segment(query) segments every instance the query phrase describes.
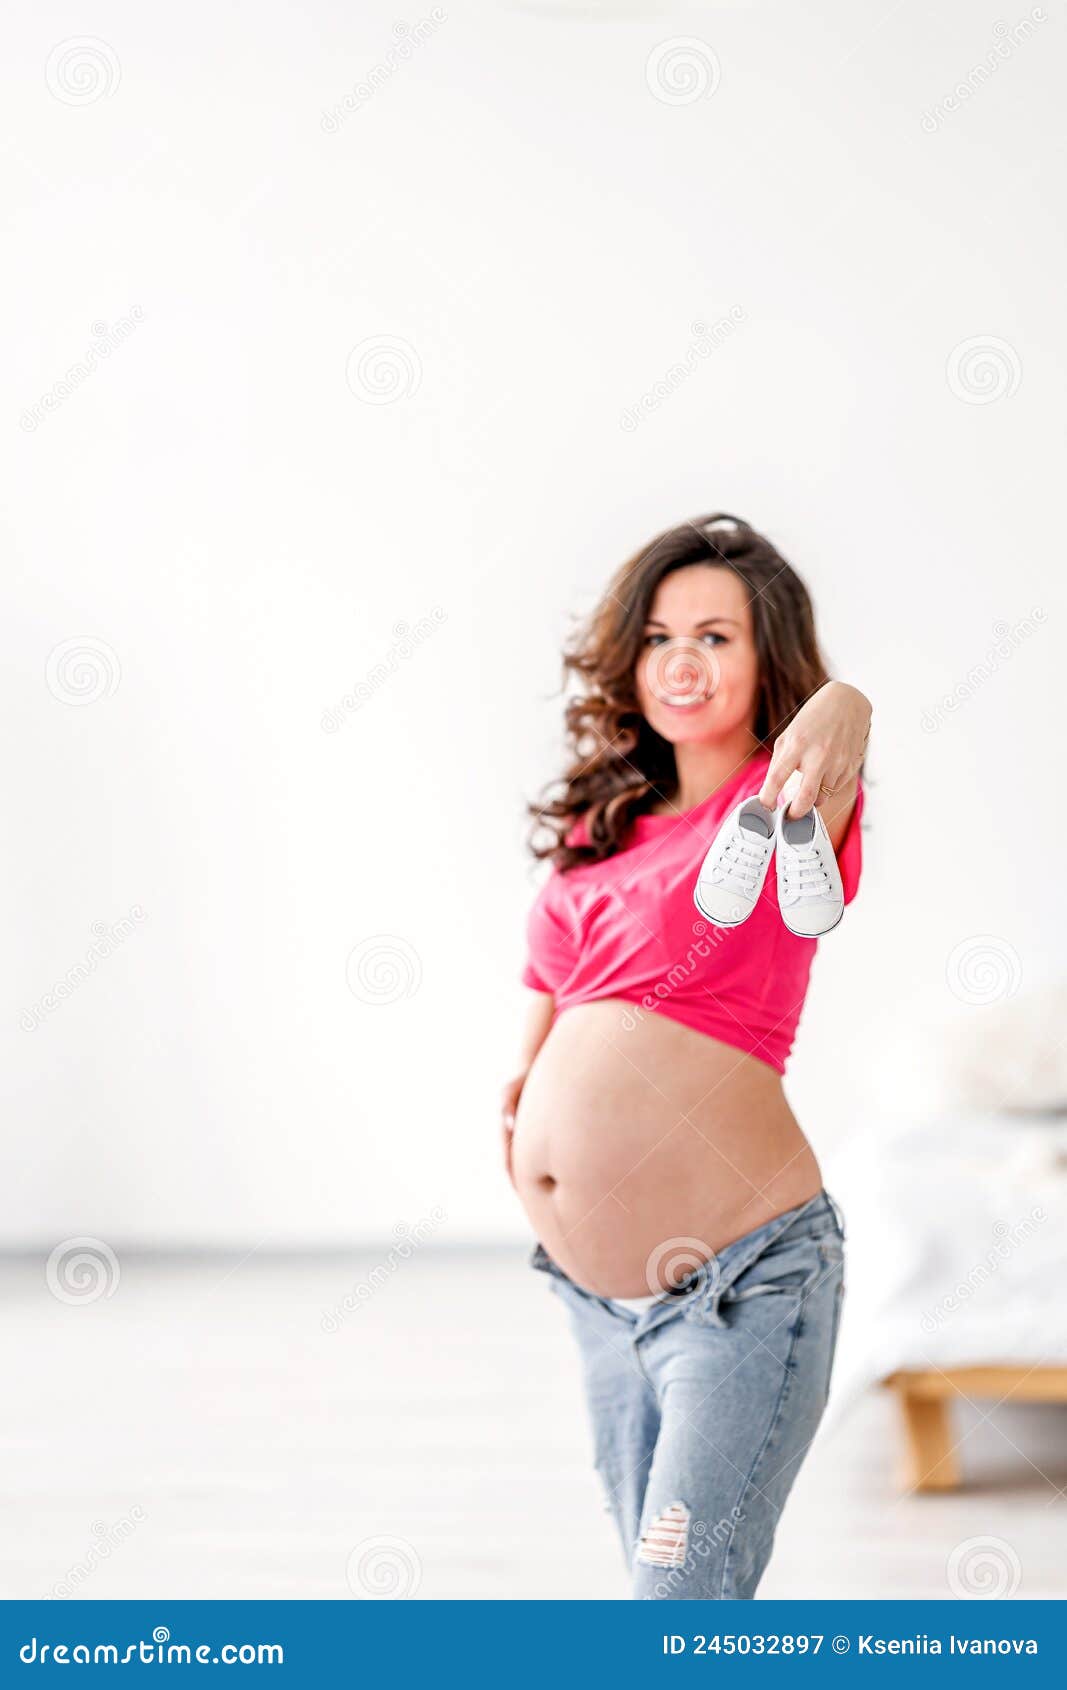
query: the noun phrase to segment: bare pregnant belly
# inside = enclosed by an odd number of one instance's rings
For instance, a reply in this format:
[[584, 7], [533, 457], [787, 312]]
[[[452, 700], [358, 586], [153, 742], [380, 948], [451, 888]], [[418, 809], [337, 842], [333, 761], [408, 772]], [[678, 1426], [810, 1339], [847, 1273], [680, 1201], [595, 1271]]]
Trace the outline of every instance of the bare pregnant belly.
[[816, 1159], [786, 1101], [778, 1074], [769, 1065], [654, 1012], [641, 1012], [620, 1000], [608, 999], [574, 1007], [558, 1016], [529, 1074], [517, 1110], [513, 1142], [513, 1174], [531, 1225], [550, 1256], [577, 1283], [601, 1296], [631, 1297], [667, 1288], [728, 1243], [817, 1194], [823, 1184]]

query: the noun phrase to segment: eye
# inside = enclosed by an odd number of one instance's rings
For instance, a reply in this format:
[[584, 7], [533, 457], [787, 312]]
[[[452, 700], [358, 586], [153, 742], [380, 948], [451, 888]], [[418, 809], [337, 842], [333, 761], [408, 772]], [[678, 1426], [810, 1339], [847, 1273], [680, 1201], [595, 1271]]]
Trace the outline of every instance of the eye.
[[[697, 637], [699, 643], [704, 643], [713, 648], [719, 645], [728, 643], [728, 637], [713, 630], [709, 630]], [[644, 646], [648, 648], [654, 648], [667, 643], [678, 636], [671, 636], [661, 633], [649, 633], [644, 636], [643, 641]]]

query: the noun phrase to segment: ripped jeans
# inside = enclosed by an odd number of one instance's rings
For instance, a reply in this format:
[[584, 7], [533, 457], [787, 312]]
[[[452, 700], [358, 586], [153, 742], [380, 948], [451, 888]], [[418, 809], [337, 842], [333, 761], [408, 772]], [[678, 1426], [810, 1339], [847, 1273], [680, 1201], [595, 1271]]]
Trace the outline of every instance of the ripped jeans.
[[843, 1228], [836, 1205], [825, 1191], [731, 1243], [669, 1295], [636, 1313], [576, 1286], [537, 1244], [530, 1258], [565, 1304], [581, 1351], [594, 1440], [595, 1460], [633, 1577], [632, 1595], [639, 1599], [752, 1599], [770, 1557], [778, 1517], [821, 1419], [826, 1403], [844, 1288]]

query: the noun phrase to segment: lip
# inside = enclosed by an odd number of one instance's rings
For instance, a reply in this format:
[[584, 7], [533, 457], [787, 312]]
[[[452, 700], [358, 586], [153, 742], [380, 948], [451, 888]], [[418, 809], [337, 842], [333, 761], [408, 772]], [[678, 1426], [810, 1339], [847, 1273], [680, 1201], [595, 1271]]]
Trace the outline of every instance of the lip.
[[667, 699], [661, 701], [665, 707], [678, 713], [685, 713], [694, 712], [704, 708], [706, 704], [710, 702], [710, 697], [682, 703], [676, 703]]

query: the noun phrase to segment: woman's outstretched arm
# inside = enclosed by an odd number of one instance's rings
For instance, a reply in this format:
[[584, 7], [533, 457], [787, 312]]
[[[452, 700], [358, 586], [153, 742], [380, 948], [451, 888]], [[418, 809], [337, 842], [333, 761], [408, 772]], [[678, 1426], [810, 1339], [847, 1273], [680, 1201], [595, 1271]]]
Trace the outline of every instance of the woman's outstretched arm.
[[775, 742], [771, 763], [759, 797], [763, 804], [772, 810], [785, 783], [796, 772], [800, 778], [788, 808], [790, 817], [799, 817], [817, 805], [835, 850], [839, 848], [846, 835], [857, 795], [859, 770], [869, 735], [872, 715], [872, 704], [859, 689], [839, 681], [828, 681], [811, 696]]

